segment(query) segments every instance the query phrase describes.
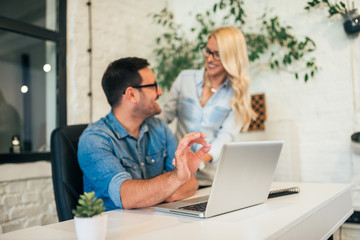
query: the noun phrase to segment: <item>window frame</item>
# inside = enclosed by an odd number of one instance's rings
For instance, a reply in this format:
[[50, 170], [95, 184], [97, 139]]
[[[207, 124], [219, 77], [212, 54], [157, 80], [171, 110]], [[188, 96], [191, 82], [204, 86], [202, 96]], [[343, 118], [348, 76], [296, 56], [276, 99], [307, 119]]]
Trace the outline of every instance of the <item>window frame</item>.
[[[57, 76], [56, 111], [57, 115], [56, 122], [56, 126], [63, 126], [67, 124], [66, 93], [66, 4], [67, 0], [57, 0], [58, 31], [54, 31], [8, 18], [6, 17], [0, 16], [0, 29], [44, 40], [49, 40], [55, 42], [57, 45]], [[21, 163], [39, 161], [50, 161], [51, 156], [50, 152], [31, 152], [27, 153], [22, 153], [18, 154], [14, 153], [0, 153], [0, 164], [9, 163]]]

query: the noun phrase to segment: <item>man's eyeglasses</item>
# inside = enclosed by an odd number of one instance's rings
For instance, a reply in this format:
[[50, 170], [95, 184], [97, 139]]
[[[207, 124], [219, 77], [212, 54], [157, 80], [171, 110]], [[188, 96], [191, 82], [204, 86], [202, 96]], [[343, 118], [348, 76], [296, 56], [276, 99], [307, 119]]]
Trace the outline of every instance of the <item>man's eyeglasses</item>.
[[[151, 84], [137, 86], [133, 86], [133, 88], [141, 88], [150, 87], [154, 87], [156, 88], [156, 92], [158, 92], [159, 86], [159, 84], [156, 80], [155, 83]], [[125, 94], [125, 91], [122, 93]]]
[[204, 55], [207, 59], [211, 54], [212, 56], [215, 61], [220, 61], [220, 59], [221, 61], [220, 56], [218, 51], [211, 52], [213, 51], [210, 51], [207, 47], [204, 54]]

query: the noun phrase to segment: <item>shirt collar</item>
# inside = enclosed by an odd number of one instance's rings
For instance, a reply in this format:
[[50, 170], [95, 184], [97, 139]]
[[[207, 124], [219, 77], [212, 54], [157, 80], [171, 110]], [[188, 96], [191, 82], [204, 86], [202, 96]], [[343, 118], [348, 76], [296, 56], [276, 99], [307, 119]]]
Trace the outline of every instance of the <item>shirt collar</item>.
[[[107, 118], [111, 127], [114, 131], [115, 134], [117, 138], [122, 139], [120, 138], [125, 138], [131, 136], [132, 136], [117, 120], [114, 115], [113, 111], [111, 110], [112, 111], [108, 114]], [[145, 120], [142, 124], [140, 128], [139, 139], [141, 139], [144, 134], [144, 133], [148, 132], [147, 120]]]
[[[196, 81], [196, 85], [198, 88], [202, 88], [204, 80], [204, 76], [203, 78], [205, 71], [204, 67], [203, 69], [200, 69], [202, 70], [196, 73], [197, 74], [201, 75], [201, 77], [197, 77], [195, 81]], [[229, 89], [230, 86], [231, 88], [231, 82], [229, 78], [230, 77], [227, 77], [224, 82], [219, 88], [220, 90], [220, 88], [224, 88]]]
[[195, 76], [195, 82], [197, 87], [202, 87], [203, 85], [204, 76], [205, 70], [203, 67], [201, 70], [196, 72], [195, 74], [199, 76]]

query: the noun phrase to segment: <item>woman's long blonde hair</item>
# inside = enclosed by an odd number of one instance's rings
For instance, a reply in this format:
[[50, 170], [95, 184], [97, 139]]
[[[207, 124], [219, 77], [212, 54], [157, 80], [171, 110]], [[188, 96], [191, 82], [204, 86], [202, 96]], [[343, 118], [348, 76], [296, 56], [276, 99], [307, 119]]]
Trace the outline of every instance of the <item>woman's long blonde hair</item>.
[[247, 52], [246, 41], [244, 35], [238, 28], [231, 26], [217, 28], [210, 34], [209, 39], [213, 37], [217, 40], [221, 62], [225, 69], [231, 82], [234, 93], [234, 97], [231, 101], [231, 106], [235, 113], [236, 121], [242, 123], [242, 131], [247, 131], [252, 119], [256, 118], [256, 113], [252, 110], [250, 96], [248, 90], [249, 86], [248, 67], [249, 62]]

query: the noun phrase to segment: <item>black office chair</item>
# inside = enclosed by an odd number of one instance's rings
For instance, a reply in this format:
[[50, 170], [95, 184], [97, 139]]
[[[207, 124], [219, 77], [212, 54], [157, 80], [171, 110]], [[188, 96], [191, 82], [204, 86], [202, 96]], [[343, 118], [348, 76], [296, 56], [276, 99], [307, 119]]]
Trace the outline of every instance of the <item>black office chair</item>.
[[58, 217], [59, 221], [65, 221], [73, 218], [72, 210], [76, 207], [79, 195], [83, 193], [83, 181], [82, 177], [83, 175], [78, 163], [77, 152], [79, 138], [81, 134], [87, 126], [87, 124], [80, 124], [82, 125], [63, 126], [56, 129], [52, 132], [51, 139], [51, 154], [52, 176], [55, 200]]

